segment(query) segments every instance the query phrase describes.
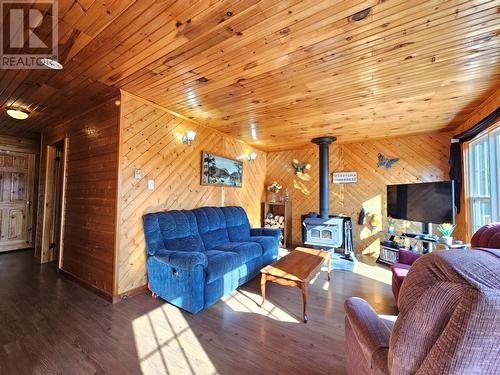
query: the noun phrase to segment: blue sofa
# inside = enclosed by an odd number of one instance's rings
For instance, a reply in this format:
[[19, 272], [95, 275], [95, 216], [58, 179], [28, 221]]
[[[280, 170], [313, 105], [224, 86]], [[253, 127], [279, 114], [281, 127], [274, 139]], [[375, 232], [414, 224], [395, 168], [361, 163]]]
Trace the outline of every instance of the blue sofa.
[[144, 227], [147, 251], [147, 268], [150, 290], [165, 300], [191, 313], [195, 313], [215, 303], [222, 297], [257, 275], [262, 267], [277, 260], [281, 231], [277, 229], [261, 228], [251, 230], [246, 212], [240, 207], [204, 207], [192, 210], [168, 211], [144, 215]]

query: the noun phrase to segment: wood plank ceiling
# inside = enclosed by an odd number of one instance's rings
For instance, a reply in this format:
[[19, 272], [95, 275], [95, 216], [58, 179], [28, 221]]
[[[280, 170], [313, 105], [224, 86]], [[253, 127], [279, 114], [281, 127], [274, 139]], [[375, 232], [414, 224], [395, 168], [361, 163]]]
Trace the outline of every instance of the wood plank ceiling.
[[88, 108], [123, 89], [265, 150], [299, 148], [309, 144], [312, 137], [328, 134], [335, 135], [342, 141], [357, 141], [363, 139], [452, 129], [457, 126], [488, 96], [500, 87], [499, 1], [376, 0], [328, 1], [310, 0], [197, 0], [164, 1], [145, 0], [131, 1], [59, 0], [60, 61], [65, 65], [62, 71], [0, 70], [0, 104], [27, 107], [33, 114], [25, 123], [9, 119], [3, 110], [0, 116], [0, 133], [32, 135], [84, 108]]

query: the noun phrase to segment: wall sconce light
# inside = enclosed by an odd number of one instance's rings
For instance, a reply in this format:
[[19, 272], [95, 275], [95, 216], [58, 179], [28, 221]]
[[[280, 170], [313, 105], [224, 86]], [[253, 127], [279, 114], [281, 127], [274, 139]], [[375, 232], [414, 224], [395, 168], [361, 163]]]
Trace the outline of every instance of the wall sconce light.
[[191, 145], [194, 140], [196, 137], [196, 132], [191, 130], [188, 130], [184, 136], [183, 134], [182, 140], [183, 144]]
[[253, 152], [248, 155], [248, 160], [250, 161], [254, 161], [256, 159], [257, 155], [255, 152]]

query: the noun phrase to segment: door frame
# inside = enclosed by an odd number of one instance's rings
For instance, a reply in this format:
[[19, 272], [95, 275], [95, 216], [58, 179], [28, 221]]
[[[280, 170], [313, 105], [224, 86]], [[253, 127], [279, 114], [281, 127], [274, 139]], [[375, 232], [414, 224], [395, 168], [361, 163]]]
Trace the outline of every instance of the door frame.
[[[49, 145], [44, 145], [45, 161], [45, 176], [44, 183], [45, 189], [43, 203], [43, 215], [41, 241], [40, 263], [56, 261], [58, 270], [63, 267], [64, 247], [64, 225], [65, 219], [66, 197], [67, 161], [69, 138], [65, 137]], [[58, 231], [59, 235], [58, 242], [59, 248], [52, 250], [50, 245], [52, 234], [52, 226], [55, 221], [54, 215], [55, 193], [55, 175], [54, 171], [56, 163], [57, 144], [63, 142], [63, 150], [60, 162], [61, 162], [60, 211], [61, 219], [60, 217]], [[56, 260], [56, 253], [58, 255]]]
[[[20, 200], [24, 203], [15, 203], [21, 204], [25, 207], [24, 212], [24, 216], [21, 231], [26, 234], [26, 238], [15, 240], [15, 243], [0, 243], [0, 253], [4, 252], [13, 251], [24, 249], [32, 249], [34, 246], [35, 229], [34, 221], [36, 209], [34, 202], [36, 202], [35, 196], [36, 186], [36, 155], [30, 152], [18, 151], [12, 151], [5, 147], [0, 147], [1, 152], [14, 157], [19, 156], [25, 156], [27, 161], [27, 172], [25, 175], [24, 185], [25, 193], [24, 199]], [[0, 217], [0, 223], [2, 227], [2, 234], [4, 234], [4, 229], [8, 229], [8, 220], [4, 220], [6, 217]], [[0, 188], [0, 193], [4, 194], [4, 193], [7, 188], [5, 185]], [[0, 179], [0, 183], [4, 185], [4, 178]], [[11, 193], [11, 187], [8, 188], [8, 193]], [[6, 208], [6, 210], [10, 210], [12, 208]], [[12, 179], [8, 181], [12, 183]], [[10, 214], [6, 214], [6, 216], [10, 216]]]

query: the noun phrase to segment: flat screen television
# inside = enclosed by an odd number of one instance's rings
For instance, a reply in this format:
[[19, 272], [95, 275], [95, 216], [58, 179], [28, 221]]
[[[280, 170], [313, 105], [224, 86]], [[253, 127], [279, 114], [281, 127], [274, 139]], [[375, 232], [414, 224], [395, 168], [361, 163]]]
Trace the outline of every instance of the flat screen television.
[[447, 181], [443, 182], [421, 183], [410, 184], [387, 185], [387, 215], [393, 218], [417, 222], [438, 224], [445, 223], [450, 223], [454, 224], [455, 220], [454, 197], [454, 189], [453, 181]]

